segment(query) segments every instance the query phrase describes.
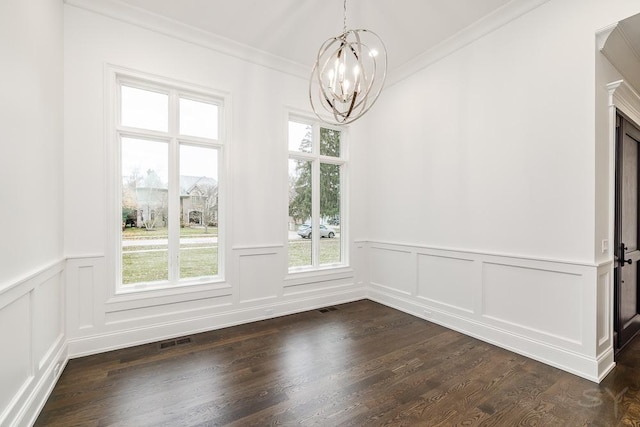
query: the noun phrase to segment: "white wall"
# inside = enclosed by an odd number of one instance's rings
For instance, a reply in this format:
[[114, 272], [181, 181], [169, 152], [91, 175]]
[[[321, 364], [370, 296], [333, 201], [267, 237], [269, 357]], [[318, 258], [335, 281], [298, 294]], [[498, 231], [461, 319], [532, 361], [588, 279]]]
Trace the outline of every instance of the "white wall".
[[6, 226], [3, 232], [3, 243], [0, 247], [0, 290], [44, 266], [60, 260], [62, 249], [62, 205], [61, 201], [62, 189], [62, 22], [60, 1], [23, 2], [16, 0], [7, 0], [0, 5], [0, 48], [5, 66], [0, 68], [3, 91], [0, 113], [4, 141], [0, 158], [0, 175], [3, 203], [0, 219]]
[[[231, 56], [220, 51], [216, 40], [196, 37], [195, 44], [162, 34], [171, 23], [161, 22], [156, 32], [126, 23], [126, 16], [115, 19], [67, 4], [65, 11], [65, 248], [67, 257], [69, 353], [74, 356], [215, 328], [362, 298], [365, 294], [363, 282], [354, 272], [354, 268], [345, 268], [331, 273], [287, 276], [287, 161], [286, 122], [288, 109], [308, 112], [306, 69], [301, 78], [293, 72], [275, 71], [277, 59], [261, 57], [242, 59], [243, 53]], [[223, 92], [227, 97], [226, 113], [231, 117], [227, 145], [228, 173], [226, 179], [228, 188], [226, 260], [226, 281], [221, 285], [198, 291], [184, 290], [170, 296], [139, 298], [111, 297], [114, 284], [107, 237], [112, 230], [107, 228], [107, 203], [110, 197], [105, 191], [109, 164], [105, 156], [105, 144], [110, 144], [105, 135], [106, 71], [109, 66], [122, 67]], [[356, 264], [363, 249], [355, 245], [350, 255]]]
[[[369, 184], [378, 197], [370, 197], [370, 238], [427, 244], [447, 248], [460, 248], [534, 257], [592, 262], [593, 246], [590, 236], [593, 232], [593, 129], [579, 125], [590, 120], [593, 108], [593, 31], [580, 31], [579, 11], [573, 12], [571, 21], [566, 18], [564, 7], [551, 2], [445, 58], [412, 77], [388, 89], [368, 119], [370, 124], [385, 122], [385, 127], [371, 126], [373, 136], [383, 132], [376, 140], [370, 161]], [[392, 163], [403, 164], [403, 168], [394, 168]]]
[[0, 210], [0, 223], [4, 224], [0, 248], [0, 341], [4, 343], [0, 358], [0, 425], [27, 425], [44, 402], [66, 358], [63, 316], [64, 311], [63, 240], [62, 228], [63, 198], [62, 173], [63, 128], [62, 107], [63, 16], [61, 0], [39, 0], [35, 1], [8, 0], [0, 2], [0, 49], [3, 65], [0, 69], [0, 81], [2, 85], [2, 100], [0, 104], [0, 126], [3, 140], [0, 158], [0, 195], [3, 204]]
[[352, 144], [369, 146], [366, 207], [370, 271], [370, 297], [596, 380], [611, 368], [611, 285], [607, 266], [599, 269], [597, 263], [612, 256], [600, 252], [600, 242], [609, 232], [596, 226], [602, 223], [601, 186], [596, 200], [596, 165], [595, 116], [595, 31], [640, 10], [636, 1], [550, 1], [389, 88], [365, 120], [368, 130], [359, 129]]
[[[38, 207], [46, 206], [47, 227], [6, 227], [0, 254], [0, 335], [14, 343], [0, 367], [0, 423], [20, 424], [36, 415], [68, 354], [75, 356], [365, 297], [371, 298], [598, 381], [611, 366], [610, 254], [599, 254], [600, 241], [609, 235], [608, 160], [602, 140], [607, 114], [599, 84], [617, 74], [598, 60], [593, 38], [597, 29], [640, 11], [636, 1], [553, 0], [387, 89], [372, 111], [350, 129], [351, 268], [320, 276], [286, 276], [286, 150], [284, 126], [287, 107], [307, 111], [306, 78], [275, 71], [266, 57], [251, 62], [210, 48], [208, 43], [189, 43], [72, 6], [65, 6], [64, 82], [62, 86], [62, 5], [57, 1], [23, 2], [12, 0], [0, 4], [0, 50], [14, 66], [0, 69], [6, 88], [0, 110], [7, 145], [0, 159], [1, 195], [18, 206], [29, 206], [37, 193]], [[136, 300], [110, 300], [106, 184], [105, 71], [108, 63], [229, 93], [231, 120], [229, 147], [229, 218], [227, 282], [215, 290]], [[43, 215], [40, 209], [19, 209], [19, 224], [39, 224]], [[4, 209], [0, 214], [4, 224], [14, 224], [17, 214]], [[64, 160], [62, 156], [62, 100], [64, 86]]]

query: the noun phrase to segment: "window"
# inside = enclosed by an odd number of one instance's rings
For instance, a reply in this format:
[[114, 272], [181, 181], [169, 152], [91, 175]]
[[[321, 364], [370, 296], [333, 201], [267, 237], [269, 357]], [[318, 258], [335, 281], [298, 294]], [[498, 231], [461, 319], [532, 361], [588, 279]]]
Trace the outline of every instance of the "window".
[[345, 192], [344, 171], [346, 166], [343, 130], [322, 126], [313, 121], [291, 117], [288, 123], [288, 170], [289, 218], [288, 265], [290, 271], [300, 271], [345, 265], [345, 225], [343, 220]]
[[219, 281], [222, 277], [219, 222], [223, 142], [220, 137], [222, 100], [210, 95], [192, 92], [175, 87], [118, 75], [116, 79], [116, 118], [115, 129], [120, 196], [117, 214], [123, 220], [118, 226], [119, 243], [117, 259], [119, 291], [124, 292], [135, 290], [170, 287]]

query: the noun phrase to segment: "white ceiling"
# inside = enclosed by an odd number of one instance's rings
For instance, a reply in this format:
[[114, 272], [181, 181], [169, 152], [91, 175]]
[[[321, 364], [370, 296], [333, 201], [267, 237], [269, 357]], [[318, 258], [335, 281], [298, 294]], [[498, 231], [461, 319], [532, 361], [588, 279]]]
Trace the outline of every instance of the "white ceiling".
[[[341, 33], [343, 24], [343, 0], [123, 0], [119, 0], [119, 4], [141, 9], [160, 17], [169, 19], [268, 53], [307, 67], [313, 63], [317, 50], [325, 40]], [[354, 29], [365, 28], [375, 32], [381, 37], [387, 46], [390, 71], [408, 63], [417, 56], [432, 49], [446, 40], [485, 17], [502, 13], [501, 9], [513, 8], [514, 3], [537, 3], [527, 0], [349, 0], [347, 6], [347, 26]]]

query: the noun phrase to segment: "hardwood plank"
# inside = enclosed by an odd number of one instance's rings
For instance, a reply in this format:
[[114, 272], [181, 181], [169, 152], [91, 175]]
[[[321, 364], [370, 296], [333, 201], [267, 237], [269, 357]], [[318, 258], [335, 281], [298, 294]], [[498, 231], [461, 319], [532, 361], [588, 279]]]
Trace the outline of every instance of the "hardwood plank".
[[640, 415], [640, 340], [633, 342], [618, 357], [616, 369], [599, 385], [385, 306], [367, 300], [336, 306], [337, 310], [321, 313], [317, 310], [194, 335], [189, 343], [161, 349], [159, 342], [77, 359], [70, 361], [36, 422], [36, 426], [89, 426], [102, 427], [319, 425], [328, 426], [453, 426], [542, 425], [546, 426], [623, 425], [637, 426]]

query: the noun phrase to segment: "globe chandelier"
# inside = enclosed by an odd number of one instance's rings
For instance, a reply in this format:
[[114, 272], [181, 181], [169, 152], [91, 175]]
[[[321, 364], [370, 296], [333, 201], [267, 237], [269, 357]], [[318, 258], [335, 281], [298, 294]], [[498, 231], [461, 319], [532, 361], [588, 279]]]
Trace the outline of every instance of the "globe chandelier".
[[347, 30], [346, 18], [347, 12], [347, 0], [344, 0], [343, 34], [328, 39], [320, 47], [311, 75], [309, 86], [309, 96], [312, 109], [319, 119], [328, 124], [343, 125], [351, 123], [364, 115], [376, 101], [384, 85], [387, 68], [387, 53], [384, 44], [378, 35], [367, 29]]

